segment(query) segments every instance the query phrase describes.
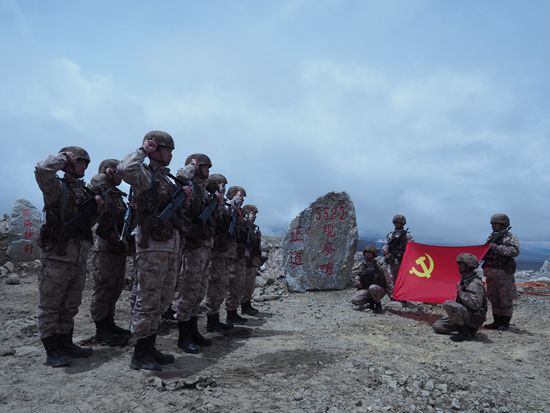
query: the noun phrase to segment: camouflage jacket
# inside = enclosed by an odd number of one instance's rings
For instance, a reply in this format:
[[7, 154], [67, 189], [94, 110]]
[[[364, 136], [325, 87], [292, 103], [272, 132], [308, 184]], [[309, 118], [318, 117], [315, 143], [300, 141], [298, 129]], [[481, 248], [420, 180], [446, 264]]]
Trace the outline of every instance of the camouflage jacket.
[[515, 272], [516, 268], [514, 257], [518, 256], [520, 252], [520, 247], [518, 238], [507, 229], [502, 231], [492, 233], [487, 239], [487, 243], [493, 243], [497, 244], [496, 248], [489, 250], [484, 258], [483, 268], [491, 269], [490, 268], [505, 270], [508, 273], [512, 274]]

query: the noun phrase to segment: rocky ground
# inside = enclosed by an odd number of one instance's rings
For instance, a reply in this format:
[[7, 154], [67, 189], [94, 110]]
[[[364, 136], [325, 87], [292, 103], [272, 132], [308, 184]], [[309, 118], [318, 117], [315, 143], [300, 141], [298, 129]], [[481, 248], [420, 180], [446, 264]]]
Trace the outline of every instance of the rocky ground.
[[[387, 303], [385, 313], [377, 316], [369, 311], [353, 311], [349, 302], [354, 290], [287, 294], [278, 282], [258, 289], [258, 306], [261, 315], [227, 337], [213, 335], [214, 344], [199, 355], [184, 354], [176, 348], [176, 330], [165, 324], [158, 342], [160, 348], [173, 354], [177, 361], [159, 374], [128, 369], [132, 348], [115, 348], [96, 346], [94, 355], [87, 359], [76, 359], [70, 367], [54, 369], [45, 365], [45, 354], [38, 338], [36, 325], [38, 264], [31, 263], [3, 270], [0, 281], [0, 412], [330, 412], [550, 412], [550, 359], [548, 314], [550, 309], [549, 297], [522, 294], [517, 301], [512, 330], [504, 333], [483, 329], [474, 342], [455, 343], [432, 332], [430, 323], [442, 314], [440, 307], [416, 304], [405, 307], [395, 302]], [[87, 340], [95, 333], [88, 316], [90, 290], [86, 290], [81, 310], [76, 321], [76, 340]], [[129, 323], [128, 294], [126, 290], [119, 303], [118, 317], [124, 327]]]

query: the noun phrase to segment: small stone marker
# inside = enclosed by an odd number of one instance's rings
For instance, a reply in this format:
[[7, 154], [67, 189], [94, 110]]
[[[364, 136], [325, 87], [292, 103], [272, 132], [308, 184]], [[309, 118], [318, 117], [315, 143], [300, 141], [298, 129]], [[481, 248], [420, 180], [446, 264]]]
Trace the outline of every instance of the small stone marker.
[[37, 243], [41, 225], [41, 214], [39, 210], [27, 200], [20, 199], [15, 202], [9, 221], [8, 237], [9, 243], [7, 253], [11, 260], [21, 262], [32, 261], [40, 257], [40, 248]]
[[331, 192], [319, 198], [293, 220], [282, 241], [283, 259], [283, 265], [286, 280], [290, 290], [296, 292], [303, 292], [307, 290], [319, 290], [344, 289], [348, 285], [351, 275], [357, 245], [358, 235], [355, 210], [353, 203], [346, 192]]

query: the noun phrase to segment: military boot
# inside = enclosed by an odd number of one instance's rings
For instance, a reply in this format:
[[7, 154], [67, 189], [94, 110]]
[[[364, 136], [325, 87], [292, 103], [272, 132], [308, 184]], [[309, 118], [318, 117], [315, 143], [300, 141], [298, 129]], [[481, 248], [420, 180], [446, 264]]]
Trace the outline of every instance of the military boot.
[[119, 346], [123, 346], [127, 344], [129, 340], [130, 336], [125, 336], [119, 335], [113, 332], [110, 327], [108, 318], [95, 322], [96, 328], [96, 332], [95, 339], [98, 344], [107, 345], [112, 347]]
[[251, 303], [251, 301], [246, 301], [248, 302], [241, 303], [241, 314], [245, 314], [253, 316], [257, 315], [259, 312], [259, 310], [253, 307]]
[[375, 303], [374, 306], [373, 312], [377, 314], [381, 314], [383, 313], [382, 304], [380, 303]]
[[59, 348], [58, 335], [54, 335], [45, 338], [41, 340], [43, 344], [46, 351], [47, 359], [46, 363], [53, 367], [60, 367], [67, 366], [71, 364], [71, 357], [66, 354]]
[[171, 321], [176, 321], [177, 317], [177, 314], [170, 306], [162, 316], [162, 320], [163, 319]]
[[484, 325], [484, 328], [487, 329], [498, 329], [501, 323], [501, 316], [500, 316], [493, 314], [493, 319], [494, 319], [493, 323]]
[[200, 346], [208, 346], [212, 345], [212, 340], [208, 339], [201, 335], [200, 331], [198, 329], [198, 318], [196, 317], [191, 317], [190, 322], [191, 320], [191, 336], [194, 342]]
[[93, 352], [92, 348], [81, 347], [73, 343], [73, 329], [69, 333], [63, 334], [58, 334], [59, 338], [60, 346], [63, 352], [73, 358], [81, 358], [90, 356]]
[[191, 325], [191, 321], [189, 320], [187, 321], [182, 321], [178, 322], [178, 329], [179, 333], [178, 337], [177, 346], [182, 350], [187, 353], [196, 354], [200, 351], [196, 343], [192, 340]]
[[246, 323], [249, 319], [242, 317], [238, 315], [237, 310], [228, 310], [227, 313], [226, 322], [229, 324], [238, 324], [242, 325]]
[[455, 342], [470, 341], [473, 337], [469, 328], [468, 328], [464, 326], [458, 328], [459, 333], [451, 337], [451, 340]]
[[369, 299], [367, 302], [368, 302], [368, 308], [373, 311], [375, 310], [375, 305], [374, 301], [373, 301]]
[[166, 365], [174, 362], [175, 358], [171, 355], [169, 354], [163, 353], [156, 349], [156, 342], [157, 334], [150, 336], [151, 338], [152, 344], [149, 349], [150, 349], [150, 353], [155, 361], [161, 365]]
[[153, 340], [153, 336], [147, 336], [149, 337], [142, 338], [137, 341], [134, 347], [134, 352], [131, 360], [130, 367], [131, 369], [138, 370], [142, 369], [154, 371], [162, 371], [162, 368], [159, 363], [155, 360], [151, 351], [154, 345]]
[[233, 324], [228, 324], [220, 322], [219, 317], [219, 313], [214, 313], [216, 314], [211, 314], [207, 315], [207, 330], [208, 332], [212, 332], [225, 333], [223, 332], [229, 330], [234, 327]]
[[111, 332], [118, 335], [123, 336], [131, 336], [131, 331], [120, 327], [116, 325], [114, 319], [114, 315], [111, 315], [107, 317], [108, 326]]
[[497, 328], [497, 330], [502, 331], [508, 331], [511, 318], [512, 317], [504, 316], [500, 316], [500, 324]]

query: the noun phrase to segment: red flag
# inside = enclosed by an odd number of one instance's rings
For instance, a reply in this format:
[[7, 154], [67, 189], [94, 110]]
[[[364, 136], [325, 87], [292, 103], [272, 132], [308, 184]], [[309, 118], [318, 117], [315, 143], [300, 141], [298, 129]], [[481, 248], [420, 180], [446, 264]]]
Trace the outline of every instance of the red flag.
[[489, 249], [488, 245], [450, 247], [446, 246], [433, 246], [409, 241], [406, 248], [397, 279], [394, 292], [394, 299], [408, 301], [415, 301], [438, 304], [442, 303], [446, 300], [454, 300], [456, 296], [456, 285], [461, 278], [456, 261], [457, 255], [461, 253], [470, 253], [475, 255], [480, 261]]

